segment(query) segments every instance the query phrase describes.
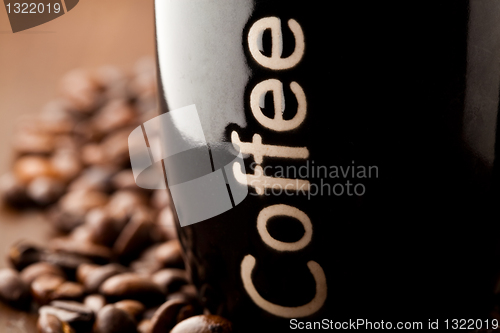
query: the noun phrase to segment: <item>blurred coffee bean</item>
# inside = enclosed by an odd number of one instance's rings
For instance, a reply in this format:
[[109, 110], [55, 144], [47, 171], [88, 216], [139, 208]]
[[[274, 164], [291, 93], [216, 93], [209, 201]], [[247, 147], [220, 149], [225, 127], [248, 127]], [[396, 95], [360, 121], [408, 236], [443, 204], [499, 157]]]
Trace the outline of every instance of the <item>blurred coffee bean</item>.
[[41, 317], [48, 314], [56, 316], [60, 320], [69, 324], [77, 332], [89, 332], [91, 329], [95, 319], [93, 311], [81, 303], [70, 301], [52, 301], [49, 305], [41, 306], [38, 312]]
[[52, 300], [71, 300], [78, 301], [82, 299], [85, 292], [84, 287], [80, 284], [70, 281], [66, 281], [57, 288], [52, 295]]
[[165, 300], [165, 297], [159, 286], [158, 286], [148, 278], [134, 273], [124, 273], [122, 274], [116, 275], [106, 280], [100, 287], [100, 293], [101, 293], [111, 300], [117, 300], [130, 299], [137, 300], [146, 304], [150, 304], [159, 303]]
[[65, 280], [65, 275], [63, 271], [57, 266], [47, 262], [38, 262], [30, 265], [25, 268], [20, 272], [20, 277], [29, 287], [33, 281], [38, 277], [42, 275], [54, 275], [59, 276]]
[[175, 326], [169, 333], [194, 333], [192, 332], [201, 333], [232, 333], [232, 326], [231, 322], [224, 318], [219, 316], [213, 315], [197, 315], [182, 321]]
[[16, 271], [9, 268], [0, 269], [0, 300], [12, 306], [23, 308], [29, 304], [30, 297], [28, 285], [24, 282]]
[[57, 288], [62, 285], [66, 281], [63, 277], [56, 275], [46, 274], [48, 275], [41, 275], [33, 280], [30, 287], [31, 293], [33, 297], [37, 303], [42, 305], [47, 304], [54, 299], [54, 294]]
[[111, 181], [115, 189], [120, 190], [136, 190], [140, 189], [135, 182], [135, 181], [132, 170], [130, 169], [126, 169], [121, 171], [114, 175]]
[[57, 201], [65, 191], [65, 187], [64, 183], [57, 179], [50, 177], [37, 177], [28, 184], [26, 191], [27, 195], [36, 203], [42, 206], [47, 206], [45, 205], [51, 204]]
[[135, 320], [126, 312], [118, 308], [111, 304], [105, 306], [97, 313], [96, 320], [94, 327], [94, 333], [133, 333], [137, 332]]
[[9, 172], [5, 174], [0, 177], [0, 189], [1, 197], [2, 201], [11, 206], [17, 208], [21, 208], [30, 204], [30, 200], [26, 192], [26, 185], [17, 179], [14, 174]]
[[198, 294], [197, 290], [195, 286], [191, 284], [187, 285], [183, 285], [178, 291], [168, 294], [167, 299], [168, 300], [178, 299], [183, 300], [187, 303], [188, 303], [194, 306], [196, 310], [197, 311], [201, 310], [201, 305], [199, 301]]
[[55, 99], [46, 104], [42, 109], [37, 119], [36, 127], [40, 129], [43, 132], [53, 134], [69, 134], [73, 128], [75, 124], [75, 118], [70, 114], [69, 110], [71, 106], [67, 100], [59, 98], [60, 99]]
[[18, 158], [15, 162], [13, 167], [13, 171], [16, 178], [22, 183], [26, 184], [36, 178], [41, 177], [52, 177], [56, 176], [56, 175], [49, 160], [46, 157], [29, 155]]
[[85, 224], [89, 230], [90, 234], [90, 238], [92, 242], [103, 245], [110, 246], [114, 243], [119, 234], [122, 227], [122, 223], [116, 221], [110, 217], [106, 209], [102, 208], [95, 208], [88, 212], [85, 218]]
[[130, 134], [135, 127], [131, 127], [129, 128], [125, 128], [115, 132], [111, 133], [103, 139], [101, 143], [101, 147], [103, 150], [104, 155], [107, 161], [108, 162], [121, 167], [130, 167], [130, 162], [128, 142], [128, 138]]
[[65, 212], [77, 215], [84, 215], [90, 210], [97, 207], [101, 207], [105, 205], [108, 201], [108, 196], [104, 193], [99, 191], [91, 190], [79, 190], [77, 191], [71, 191], [61, 198], [59, 202], [59, 207]]
[[136, 320], [138, 320], [142, 314], [144, 312], [145, 308], [143, 304], [135, 300], [123, 300], [115, 303], [114, 304], [115, 307], [122, 310], [126, 312], [133, 318]]
[[179, 290], [181, 286], [188, 284], [188, 280], [187, 275], [185, 270], [178, 269], [174, 268], [167, 268], [161, 270], [157, 272], [152, 275], [152, 281], [159, 285], [165, 294], [169, 294]]
[[136, 124], [136, 113], [127, 101], [120, 99], [112, 99], [105, 105], [99, 111], [92, 119], [93, 125], [99, 132], [104, 133], [110, 133], [118, 130], [122, 128], [127, 126], [131, 126]]
[[165, 267], [175, 267], [184, 268], [184, 261], [182, 255], [182, 249], [179, 240], [170, 240], [160, 245], [156, 250], [156, 259]]
[[103, 165], [107, 163], [108, 159], [106, 155], [104, 150], [100, 144], [94, 143], [90, 143], [85, 145], [81, 149], [81, 157], [83, 164], [88, 166], [97, 165]]
[[127, 87], [128, 78], [122, 71], [117, 68], [113, 66], [101, 66], [94, 74], [94, 76], [99, 83], [100, 86], [104, 88], [104, 93], [107, 99], [121, 98], [125, 99], [129, 98], [129, 91]]
[[117, 169], [107, 166], [92, 166], [92, 167], [85, 169], [78, 178], [77, 178], [69, 185], [68, 189], [69, 191], [90, 190], [102, 192], [108, 192], [112, 190], [112, 185], [111, 180]]
[[83, 223], [72, 230], [68, 236], [68, 238], [75, 242], [91, 243], [95, 243], [92, 238], [92, 231], [89, 227], [89, 226], [84, 223]]
[[107, 304], [106, 303], [105, 297], [99, 294], [92, 294], [85, 297], [83, 304], [90, 309], [95, 313], [96, 313]]
[[120, 257], [130, 257], [138, 254], [138, 252], [143, 250], [147, 245], [151, 243], [151, 234], [153, 230], [153, 225], [154, 225], [152, 213], [147, 209], [137, 207], [135, 212], [132, 216], [130, 220], [125, 226], [114, 243], [113, 249], [114, 253]]
[[159, 210], [160, 210], [172, 204], [172, 202], [169, 193], [166, 189], [163, 189], [159, 190], [154, 190], [152, 195], [151, 198], [150, 202], [153, 207]]
[[90, 72], [82, 69], [76, 69], [67, 73], [61, 80], [60, 85], [63, 96], [71, 103], [70, 110], [82, 114], [88, 114], [93, 112], [102, 102], [102, 97], [101, 95], [102, 89]]
[[89, 242], [76, 242], [71, 239], [71, 237], [58, 237], [60, 238], [55, 238], [50, 242], [49, 247], [51, 250], [56, 252], [81, 256], [87, 258], [96, 263], [100, 264], [104, 264], [110, 262], [113, 257], [112, 251], [107, 247], [102, 245], [96, 244]]
[[89, 259], [82, 256], [68, 253], [46, 252], [41, 256], [41, 260], [55, 265], [62, 269], [67, 276], [71, 279], [74, 277], [77, 269], [80, 265], [91, 262]]
[[74, 329], [67, 323], [62, 321], [56, 316], [46, 312], [42, 313], [44, 314], [39, 315], [37, 322], [37, 328], [39, 333], [75, 333]]
[[55, 137], [52, 135], [46, 133], [26, 131], [19, 131], [14, 135], [13, 142], [13, 148], [16, 153], [20, 155], [29, 154], [47, 154], [51, 153], [54, 149]]
[[183, 300], [176, 299], [178, 300], [169, 300], [159, 307], [151, 319], [150, 333], [158, 333], [167, 332], [174, 327], [177, 322], [177, 317], [181, 308], [187, 305]]
[[84, 284], [89, 274], [101, 266], [96, 264], [90, 263], [84, 263], [80, 265], [79, 265], [76, 271], [76, 280], [81, 283]]
[[125, 190], [120, 190], [111, 195], [110, 199], [107, 205], [107, 210], [111, 218], [112, 218], [118, 221], [124, 221], [129, 219], [138, 207], [145, 206], [147, 202], [147, 198], [143, 193], [135, 191]]
[[157, 218], [157, 225], [163, 236], [167, 240], [177, 239], [177, 233], [174, 214], [170, 206], [167, 206], [160, 211]]
[[180, 322], [195, 315], [200, 314], [199, 309], [191, 304], [187, 304], [189, 305], [186, 305], [179, 310], [177, 317], [177, 322]]
[[43, 255], [43, 250], [39, 247], [25, 241], [19, 241], [10, 247], [8, 257], [11, 264], [19, 271], [25, 268], [25, 267], [41, 260]]
[[151, 323], [150, 319], [142, 319], [137, 326], [137, 331], [140, 333], [149, 333], [151, 328]]
[[89, 293], [97, 293], [102, 283], [112, 276], [126, 272], [127, 268], [121, 265], [114, 263], [106, 265], [97, 267], [86, 274], [83, 280], [83, 285], [85, 286], [85, 290]]
[[61, 180], [65, 182], [68, 182], [74, 179], [82, 170], [82, 165], [80, 159], [75, 151], [75, 150], [64, 149], [60, 149], [51, 157], [50, 162], [54, 171]]

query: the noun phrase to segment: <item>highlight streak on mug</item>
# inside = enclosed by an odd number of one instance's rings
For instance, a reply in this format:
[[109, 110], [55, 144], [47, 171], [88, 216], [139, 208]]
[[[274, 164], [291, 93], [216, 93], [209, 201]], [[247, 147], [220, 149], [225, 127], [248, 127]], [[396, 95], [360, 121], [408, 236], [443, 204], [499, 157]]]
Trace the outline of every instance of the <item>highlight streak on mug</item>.
[[165, 172], [181, 227], [200, 222], [223, 213], [241, 203], [248, 193], [247, 184], [237, 180], [233, 170], [237, 167], [239, 172], [245, 173], [242, 155], [238, 147], [231, 144], [222, 144], [216, 147], [208, 147], [196, 108], [194, 104], [158, 116], [146, 122], [132, 131], [128, 138], [130, 158], [135, 181], [139, 187], [150, 189], [165, 189], [162, 165]]

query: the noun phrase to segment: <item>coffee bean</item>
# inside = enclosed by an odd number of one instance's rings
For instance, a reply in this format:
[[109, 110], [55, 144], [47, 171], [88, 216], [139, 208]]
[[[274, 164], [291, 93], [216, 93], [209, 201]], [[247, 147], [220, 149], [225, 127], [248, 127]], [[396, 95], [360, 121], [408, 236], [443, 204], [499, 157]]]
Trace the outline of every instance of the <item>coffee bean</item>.
[[92, 238], [92, 231], [89, 226], [90, 225], [83, 224], [78, 226], [73, 229], [68, 236], [68, 239], [75, 242], [88, 243], [95, 243]]
[[104, 156], [106, 157], [106, 161], [120, 167], [129, 167], [130, 163], [130, 159], [128, 143], [128, 137], [132, 131], [136, 127], [131, 127], [122, 129], [116, 132], [111, 133], [102, 141], [101, 146], [104, 152]]
[[104, 281], [113, 276], [119, 274], [124, 273], [128, 270], [125, 267], [115, 263], [111, 263], [111, 264], [100, 266], [92, 270], [87, 274], [83, 280], [83, 283], [87, 292], [92, 293], [97, 293], [100, 287]]
[[27, 242], [23, 241], [19, 241], [10, 247], [8, 257], [12, 265], [19, 271], [25, 268], [25, 267], [41, 260], [43, 255], [43, 250], [39, 247]]
[[55, 136], [51, 135], [47, 133], [43, 133], [39, 131], [21, 130], [16, 133], [13, 138], [13, 148], [16, 153], [20, 155], [29, 154], [38, 154], [42, 155], [51, 153], [54, 149], [55, 143]]
[[80, 69], [76, 69], [66, 74], [61, 81], [61, 92], [71, 105], [70, 107], [71, 111], [82, 114], [88, 114], [93, 112], [102, 102], [101, 88], [99, 86], [96, 81], [89, 72]]
[[114, 303], [115, 307], [122, 310], [126, 312], [133, 318], [136, 320], [141, 316], [145, 309], [144, 305], [141, 303], [135, 300], [124, 300]]
[[50, 162], [54, 171], [58, 177], [60, 179], [66, 183], [72, 180], [80, 173], [82, 169], [82, 165], [80, 159], [75, 150], [69, 149], [60, 149], [51, 157]]
[[63, 182], [57, 179], [50, 177], [37, 177], [30, 182], [27, 187], [26, 192], [30, 199], [41, 206], [45, 206], [53, 203], [58, 200], [65, 190], [65, 186]]
[[126, 190], [122, 190], [114, 193], [110, 198], [109, 202], [107, 206], [107, 210], [111, 218], [118, 221], [124, 221], [129, 219], [137, 208], [138, 207], [146, 205], [147, 201], [147, 197], [142, 193], [135, 191]]
[[172, 200], [169, 193], [166, 189], [161, 189], [163, 190], [156, 190], [154, 191], [150, 201], [152, 206], [157, 209], [160, 210], [172, 205]]
[[163, 268], [161, 264], [156, 260], [156, 250], [160, 244], [153, 244], [144, 250], [141, 254], [139, 258], [131, 262], [129, 266], [133, 271], [137, 273], [146, 275], [150, 275], [154, 273]]
[[135, 181], [132, 170], [130, 169], [126, 169], [119, 172], [115, 175], [113, 177], [111, 181], [113, 185], [116, 190], [138, 190], [139, 188], [135, 182]]
[[107, 203], [108, 199], [107, 195], [103, 192], [91, 190], [79, 190], [77, 191], [71, 191], [61, 198], [59, 202], [59, 206], [61, 210], [70, 214], [79, 215], [84, 215], [90, 210], [97, 207], [102, 207]]
[[107, 212], [104, 208], [95, 208], [88, 212], [85, 218], [85, 224], [88, 228], [90, 233], [90, 238], [92, 242], [109, 246], [113, 244], [118, 236], [121, 228], [121, 224], [111, 218]]
[[152, 275], [152, 281], [159, 285], [162, 290], [163, 290], [165, 294], [169, 294], [179, 290], [181, 286], [188, 284], [188, 281], [186, 271], [180, 269], [172, 268], [168, 268], [160, 270]]
[[82, 171], [81, 175], [77, 178], [69, 185], [68, 190], [71, 191], [78, 191], [85, 190], [90, 191], [107, 192], [111, 191], [112, 187], [111, 180], [116, 171], [114, 168], [107, 166], [94, 166], [86, 169]]
[[81, 157], [83, 164], [88, 166], [97, 165], [104, 165], [107, 161], [107, 157], [104, 150], [100, 144], [94, 143], [88, 143], [81, 148]]
[[56, 275], [46, 274], [48, 275], [42, 275], [34, 279], [30, 287], [32, 296], [38, 304], [47, 304], [54, 299], [54, 294], [57, 288], [62, 285], [65, 281], [63, 277]]
[[26, 185], [17, 179], [13, 173], [6, 173], [0, 177], [0, 189], [2, 201], [12, 207], [21, 208], [29, 205], [31, 202], [26, 192]]
[[163, 235], [164, 239], [168, 240], [177, 239], [177, 233], [174, 214], [170, 207], [165, 207], [159, 212], [157, 219], [157, 224]]
[[189, 304], [181, 308], [177, 316], [177, 323], [182, 321], [195, 315], [200, 314], [199, 309], [193, 305]]
[[93, 125], [99, 132], [105, 134], [113, 132], [118, 130], [124, 127], [133, 125], [137, 123], [135, 112], [131, 106], [125, 100], [119, 99], [115, 99], [108, 102], [92, 119]]
[[39, 311], [39, 315], [41, 316], [49, 314], [56, 316], [60, 320], [69, 324], [75, 331], [80, 332], [86, 332], [90, 331], [94, 322], [94, 314], [91, 309], [88, 308], [81, 303], [69, 301], [54, 301], [47, 305], [40, 307]]
[[232, 324], [226, 319], [222, 317], [214, 315], [197, 315], [182, 321], [175, 326], [169, 333], [194, 333], [192, 332], [201, 333], [232, 333]]
[[95, 244], [90, 242], [77, 242], [73, 241], [70, 237], [60, 237], [52, 240], [49, 245], [51, 250], [53, 251], [81, 256], [89, 259], [94, 262], [103, 264], [109, 262], [113, 258], [113, 254], [111, 250], [107, 247], [102, 245]]
[[67, 281], [63, 283], [53, 292], [52, 297], [53, 300], [81, 300], [85, 292], [84, 287], [80, 284], [73, 282]]
[[0, 270], [0, 300], [10, 305], [17, 307], [26, 307], [29, 303], [30, 298], [28, 285], [24, 282], [16, 271], [9, 268], [5, 268]]
[[161, 289], [153, 282], [150, 279], [135, 273], [125, 273], [116, 275], [106, 280], [100, 287], [100, 293], [101, 293], [111, 300], [134, 299], [142, 302], [146, 304], [159, 303], [165, 299]]
[[64, 272], [57, 266], [50, 263], [44, 262], [38, 262], [28, 266], [21, 271], [20, 276], [23, 281], [29, 286], [30, 286], [33, 281], [38, 277], [42, 275], [55, 275], [60, 277], [65, 278]]
[[81, 256], [68, 253], [63, 253], [47, 252], [42, 255], [41, 260], [55, 265], [61, 268], [70, 279], [74, 277], [77, 269], [80, 265], [92, 262], [87, 258]]
[[136, 324], [134, 319], [126, 312], [118, 308], [111, 304], [108, 304], [101, 309], [97, 314], [96, 321], [94, 327], [94, 332], [99, 333], [132, 333], [136, 332]]
[[179, 240], [171, 240], [164, 243], [157, 248], [156, 253], [156, 259], [165, 267], [175, 267], [184, 268], [184, 261], [182, 255], [182, 250]]
[[106, 303], [105, 297], [99, 294], [92, 294], [87, 296], [86, 296], [84, 300], [84, 305], [90, 309], [95, 313], [96, 313], [107, 304]]
[[113, 249], [114, 253], [120, 257], [128, 257], [132, 256], [146, 247], [151, 242], [151, 233], [153, 229], [153, 217], [151, 212], [146, 209], [138, 209], [133, 215], [116, 240]]
[[62, 321], [56, 316], [49, 313], [45, 312], [39, 316], [37, 322], [37, 328], [39, 333], [75, 333], [74, 329], [67, 323]]
[[41, 177], [49, 177], [56, 176], [51, 164], [47, 158], [41, 156], [37, 156], [28, 155], [19, 158], [14, 164], [13, 169], [15, 177], [22, 183], [26, 184], [36, 178]]
[[85, 282], [89, 274], [96, 269], [100, 267], [99, 265], [95, 264], [88, 263], [84, 263], [80, 265], [79, 265], [76, 271], [76, 280], [82, 284], [85, 284]]
[[170, 300], [161, 305], [157, 310], [151, 319], [151, 333], [156, 333], [167, 332], [174, 327], [177, 322], [177, 317], [179, 313], [180, 309], [187, 305], [183, 300]]
[[151, 324], [150, 319], [142, 319], [137, 326], [137, 331], [140, 333], [149, 333], [151, 328]]

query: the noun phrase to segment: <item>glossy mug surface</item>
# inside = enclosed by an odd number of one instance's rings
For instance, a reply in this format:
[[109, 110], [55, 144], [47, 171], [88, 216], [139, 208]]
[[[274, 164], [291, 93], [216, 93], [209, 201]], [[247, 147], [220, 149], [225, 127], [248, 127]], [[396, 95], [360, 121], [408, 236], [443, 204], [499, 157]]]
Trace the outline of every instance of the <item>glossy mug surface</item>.
[[500, 8], [498, 4], [470, 1], [442, 1], [430, 7], [419, 2], [388, 3], [342, 1], [327, 7], [302, 1], [155, 1], [155, 15], [161, 112], [166, 112], [195, 104], [211, 152], [237, 146], [244, 157], [244, 169], [234, 166], [232, 177], [248, 185], [248, 196], [230, 210], [199, 223], [178, 228], [194, 282], [199, 288], [202, 299], [211, 312], [228, 316], [243, 332], [270, 325], [282, 331], [290, 328], [290, 319], [308, 321], [357, 319], [386, 320], [452, 318], [483, 318], [490, 312], [498, 257], [495, 246], [497, 237], [495, 145], [500, 79]]

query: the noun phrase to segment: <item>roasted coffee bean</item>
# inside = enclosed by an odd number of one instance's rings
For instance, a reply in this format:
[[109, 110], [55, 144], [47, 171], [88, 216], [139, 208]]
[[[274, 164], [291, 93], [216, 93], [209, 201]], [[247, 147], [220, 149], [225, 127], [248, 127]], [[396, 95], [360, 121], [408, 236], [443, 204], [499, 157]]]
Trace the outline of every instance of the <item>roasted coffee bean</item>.
[[54, 171], [61, 180], [67, 183], [75, 178], [80, 173], [82, 169], [82, 165], [80, 159], [75, 151], [71, 149], [60, 149], [51, 157], [50, 162]]
[[129, 266], [133, 271], [137, 273], [146, 275], [150, 275], [158, 271], [163, 268], [161, 264], [156, 259], [156, 250], [159, 244], [155, 244], [150, 246], [142, 252], [139, 258], [131, 262]]
[[91, 241], [97, 244], [102, 244], [107, 246], [111, 246], [115, 241], [119, 234], [122, 224], [116, 221], [109, 216], [106, 209], [102, 208], [95, 208], [88, 212], [85, 218], [85, 224], [88, 228], [90, 233], [90, 237]]
[[8, 257], [12, 265], [19, 271], [25, 268], [25, 267], [41, 260], [44, 252], [41, 248], [30, 243], [23, 241], [19, 241], [10, 247]]
[[59, 202], [59, 206], [61, 210], [70, 214], [79, 215], [85, 215], [89, 211], [94, 208], [103, 206], [107, 203], [108, 199], [107, 195], [103, 192], [91, 190], [79, 190], [77, 191], [71, 191], [61, 198]]
[[52, 300], [73, 300], [77, 301], [82, 299], [85, 293], [84, 287], [80, 284], [74, 282], [66, 281], [59, 286], [52, 294]]
[[124, 127], [134, 125], [137, 121], [135, 112], [131, 106], [124, 100], [119, 99], [115, 99], [110, 101], [94, 116], [92, 120], [94, 128], [101, 133], [105, 134], [113, 132], [118, 130]]
[[153, 217], [151, 212], [146, 209], [138, 209], [132, 216], [130, 221], [125, 226], [116, 240], [113, 249], [114, 253], [120, 257], [130, 257], [142, 250], [151, 242], [151, 234], [153, 230]]
[[57, 266], [61, 268], [69, 278], [73, 278], [76, 272], [76, 270], [81, 264], [90, 263], [92, 262], [89, 259], [82, 256], [70, 254], [71, 253], [64, 253], [46, 252], [42, 255], [41, 260], [48, 262]]
[[81, 148], [81, 157], [83, 164], [88, 166], [95, 165], [105, 165], [108, 160], [104, 150], [100, 144], [94, 143], [88, 143]]
[[50, 154], [54, 150], [55, 142], [55, 136], [47, 133], [25, 130], [21, 130], [14, 135], [13, 142], [13, 148], [16, 153], [20, 155], [29, 154]]
[[62, 321], [56, 316], [50, 313], [44, 312], [43, 314], [39, 315], [37, 323], [37, 328], [39, 333], [75, 333], [74, 329], [67, 323]]
[[0, 189], [2, 201], [12, 207], [21, 208], [29, 205], [31, 202], [26, 192], [26, 185], [17, 179], [14, 174], [9, 172], [5, 174], [0, 177]]
[[127, 220], [131, 217], [138, 207], [145, 206], [147, 202], [147, 197], [143, 193], [136, 191], [125, 190], [121, 190], [114, 193], [110, 198], [109, 202], [107, 206], [107, 210], [111, 218], [118, 221], [123, 221]]
[[172, 200], [169, 193], [166, 189], [161, 189], [163, 190], [155, 190], [152, 195], [151, 198], [150, 202], [152, 207], [159, 210], [163, 209], [172, 205]]
[[59, 180], [52, 177], [39, 177], [32, 180], [27, 186], [26, 192], [30, 199], [41, 206], [45, 206], [53, 203], [59, 199], [64, 192], [65, 186], [63, 182]]
[[85, 286], [85, 290], [89, 293], [97, 293], [100, 287], [104, 281], [113, 276], [119, 274], [124, 273], [128, 270], [123, 266], [115, 263], [111, 263], [111, 264], [100, 266], [88, 272], [83, 280], [83, 285]]
[[14, 174], [17, 179], [22, 183], [26, 184], [36, 178], [41, 177], [51, 177], [56, 176], [51, 164], [47, 158], [40, 156], [27, 155], [19, 158], [15, 163], [13, 167]]
[[182, 249], [179, 240], [171, 240], [162, 244], [157, 248], [156, 253], [156, 259], [165, 267], [175, 267], [184, 268], [184, 261], [182, 255]]
[[51, 206], [47, 213], [47, 220], [58, 230], [64, 233], [68, 233], [80, 225], [84, 223], [84, 216], [70, 213], [66, 212], [62, 210], [57, 206]]
[[81, 175], [77, 178], [69, 185], [68, 190], [71, 191], [79, 191], [83, 190], [103, 192], [107, 193], [112, 190], [112, 185], [111, 180], [117, 169], [107, 166], [93, 166], [82, 171]]
[[145, 309], [144, 305], [141, 303], [135, 300], [123, 300], [118, 302], [114, 303], [114, 306], [126, 312], [133, 318], [136, 320], [141, 316]]
[[200, 313], [198, 310], [200, 309], [190, 304], [188, 304], [181, 308], [177, 316], [177, 322], [180, 322], [195, 315], [200, 314]]
[[85, 306], [81, 303], [69, 301], [54, 301], [47, 305], [40, 307], [39, 312], [40, 316], [48, 314], [54, 315], [60, 320], [67, 323], [78, 332], [86, 332], [90, 331], [94, 322], [95, 317], [93, 311]]
[[79, 69], [75, 69], [65, 75], [61, 81], [61, 91], [70, 104], [70, 110], [77, 113], [86, 114], [92, 113], [102, 102], [102, 90], [90, 72]]
[[99, 294], [92, 294], [85, 297], [83, 304], [90, 309], [95, 313], [96, 313], [107, 304], [106, 303], [105, 297]]
[[88, 263], [84, 263], [80, 265], [79, 265], [76, 271], [76, 280], [82, 284], [85, 284], [88, 275], [93, 271], [101, 266], [96, 264]]
[[78, 226], [73, 229], [68, 236], [68, 239], [72, 239], [70, 240], [76, 242], [89, 243], [94, 243], [93, 239], [92, 238], [92, 231], [89, 226], [84, 223], [84, 224]]
[[163, 290], [165, 294], [169, 294], [179, 290], [181, 286], [188, 284], [188, 281], [186, 271], [184, 270], [173, 268], [168, 268], [160, 270], [152, 275], [152, 281], [159, 285], [162, 290]]
[[130, 169], [126, 169], [121, 171], [114, 175], [111, 181], [113, 185], [116, 190], [138, 190], [139, 188], [135, 182], [135, 181], [132, 170]]
[[177, 322], [177, 317], [181, 309], [188, 304], [182, 300], [171, 300], [166, 302], [159, 307], [151, 319], [151, 333], [158, 333], [167, 332], [175, 326]]
[[57, 252], [71, 254], [81, 256], [89, 259], [94, 262], [102, 264], [109, 262], [113, 258], [113, 254], [111, 250], [107, 247], [102, 245], [95, 244], [90, 242], [77, 242], [73, 241], [70, 237], [61, 237], [52, 240], [49, 245], [51, 250]]
[[21, 271], [20, 276], [23, 281], [29, 286], [30, 286], [33, 281], [38, 277], [42, 275], [54, 275], [59, 276], [65, 279], [65, 275], [63, 271], [57, 266], [50, 263], [44, 262], [38, 262], [28, 266]]
[[177, 232], [175, 224], [175, 218], [172, 210], [169, 206], [162, 209], [159, 213], [157, 219], [157, 225], [163, 235], [165, 240], [177, 239]]
[[130, 158], [128, 144], [128, 137], [132, 131], [136, 127], [131, 127], [122, 129], [116, 132], [111, 133], [102, 141], [101, 146], [103, 150], [107, 162], [112, 163], [120, 167], [128, 167], [130, 164]]
[[46, 274], [48, 275], [42, 275], [34, 279], [30, 287], [32, 296], [38, 304], [47, 304], [53, 300], [54, 300], [54, 294], [57, 288], [62, 285], [65, 281], [63, 277], [56, 275]]
[[115, 300], [132, 299], [140, 301], [146, 304], [159, 303], [164, 301], [165, 297], [159, 286], [158, 286], [148, 278], [134, 273], [125, 273], [116, 275], [106, 280], [100, 287], [100, 293], [101, 293], [111, 300]]
[[0, 270], [0, 300], [10, 305], [17, 307], [26, 307], [29, 303], [30, 298], [28, 285], [24, 282], [16, 271], [9, 268], [5, 268]]
[[150, 319], [142, 319], [137, 326], [137, 331], [140, 333], [149, 333], [151, 329], [151, 323]]
[[96, 320], [94, 327], [94, 332], [99, 333], [133, 333], [137, 332], [136, 327], [136, 323], [134, 319], [126, 312], [118, 308], [111, 304], [105, 306], [97, 313]]
[[219, 316], [213, 315], [197, 315], [182, 321], [175, 326], [169, 333], [194, 333], [192, 332], [201, 333], [232, 333], [232, 326], [231, 322], [224, 318]]

